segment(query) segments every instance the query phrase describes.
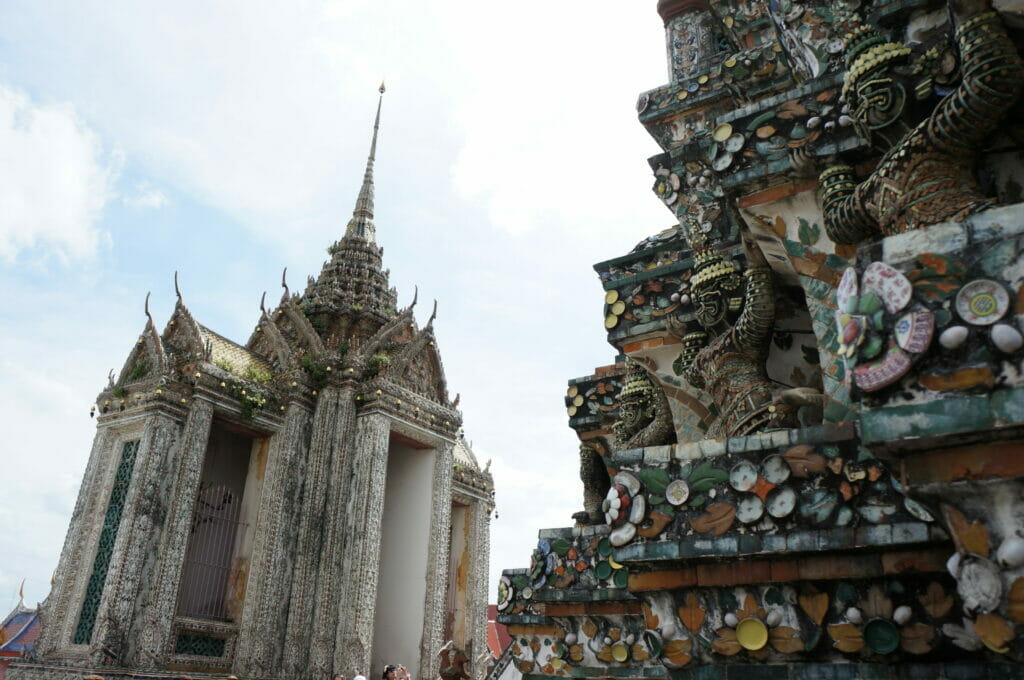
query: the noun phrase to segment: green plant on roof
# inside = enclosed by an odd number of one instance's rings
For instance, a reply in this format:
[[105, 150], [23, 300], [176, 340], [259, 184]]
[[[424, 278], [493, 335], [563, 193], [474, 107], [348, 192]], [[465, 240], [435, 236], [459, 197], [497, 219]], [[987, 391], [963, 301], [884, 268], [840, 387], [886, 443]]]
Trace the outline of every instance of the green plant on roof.
[[127, 377], [127, 382], [131, 382], [142, 379], [150, 373], [151, 366], [150, 361], [146, 358], [141, 358], [135, 362]]
[[327, 373], [325, 364], [317, 360], [312, 354], [307, 353], [302, 356], [300, 363], [302, 367], [310, 377], [318, 388], [323, 386], [326, 382], [327, 378]]
[[226, 360], [220, 359], [215, 359], [213, 362], [214, 364], [229, 373], [234, 374], [236, 373], [236, 369], [232, 363]]
[[373, 355], [367, 360], [366, 377], [373, 377], [377, 375], [391, 364], [391, 357], [387, 354], [382, 352]]
[[257, 366], [249, 366], [246, 370], [243, 376], [246, 379], [256, 383], [263, 384], [270, 382], [273, 378], [272, 373]]

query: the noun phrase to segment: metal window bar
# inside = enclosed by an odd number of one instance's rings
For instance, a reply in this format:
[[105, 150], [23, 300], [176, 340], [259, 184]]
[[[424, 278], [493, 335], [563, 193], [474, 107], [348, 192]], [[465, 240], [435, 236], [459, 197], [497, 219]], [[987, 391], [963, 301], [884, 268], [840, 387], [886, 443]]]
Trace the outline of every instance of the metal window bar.
[[241, 508], [241, 495], [234, 493], [226, 484], [200, 489], [193, 518], [180, 588], [179, 615], [229, 621], [233, 617], [228, 608], [228, 589], [235, 574], [233, 567], [236, 539], [244, 525], [239, 519]]

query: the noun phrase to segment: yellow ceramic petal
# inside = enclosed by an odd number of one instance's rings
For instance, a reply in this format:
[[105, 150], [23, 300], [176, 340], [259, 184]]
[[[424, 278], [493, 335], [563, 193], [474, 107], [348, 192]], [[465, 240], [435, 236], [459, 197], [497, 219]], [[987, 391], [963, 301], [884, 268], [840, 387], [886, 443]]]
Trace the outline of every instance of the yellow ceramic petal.
[[605, 298], [605, 303], [610, 305], [615, 303], [619, 298], [619, 292], [616, 290], [611, 290], [606, 293]]

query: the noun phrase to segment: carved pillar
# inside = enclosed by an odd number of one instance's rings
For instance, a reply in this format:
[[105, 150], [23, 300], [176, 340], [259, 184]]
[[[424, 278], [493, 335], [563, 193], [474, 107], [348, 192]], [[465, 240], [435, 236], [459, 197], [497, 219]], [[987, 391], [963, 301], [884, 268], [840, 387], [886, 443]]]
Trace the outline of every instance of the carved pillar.
[[153, 567], [146, 600], [140, 608], [143, 614], [139, 623], [137, 664], [161, 665], [166, 657], [165, 651], [176, 607], [178, 590], [206, 449], [209, 439], [213, 416], [213, 403], [197, 397], [193, 402], [181, 434], [176, 463], [169, 472], [174, 483], [169, 492], [165, 524], [159, 547], [154, 552], [158, 561]]
[[439, 661], [438, 652], [443, 643], [442, 639], [448, 579], [448, 563], [450, 551], [453, 459], [452, 443], [446, 441], [437, 448], [433, 476], [432, 520], [431, 525], [430, 548], [426, 578], [427, 582], [424, 609], [419, 678], [436, 678], [439, 674]]
[[[357, 495], [356, 486], [358, 463], [354, 463], [352, 432], [356, 431], [355, 451], [359, 451], [358, 428], [355, 424], [355, 410], [354, 391], [351, 386], [343, 386], [339, 393], [332, 457], [328, 475], [329, 483], [323, 515], [326, 523], [323, 528], [322, 552], [316, 588], [310, 651], [306, 672], [315, 677], [329, 677], [338, 671], [335, 660], [336, 648], [335, 631], [338, 624], [340, 589], [352, 582], [348, 571], [342, 571], [341, 565], [350, 547], [352, 532], [347, 529], [350, 513], [357, 513], [362, 504], [353, 507], [346, 505], [352, 495]], [[342, 585], [342, 575], [349, 580]]]
[[703, 0], [659, 0], [658, 10], [665, 24], [670, 82], [674, 84], [686, 78], [697, 63], [713, 55], [716, 51], [715, 39], [713, 30], [714, 18], [708, 4]]
[[83, 594], [88, 581], [91, 562], [85, 556], [94, 551], [103, 515], [102, 507], [109, 495], [108, 480], [120, 452], [115, 445], [118, 436], [108, 424], [99, 424], [54, 578], [53, 589], [41, 614], [42, 626], [34, 649], [41, 658], [47, 658], [70, 643], [72, 632], [76, 624]]
[[171, 497], [177, 441], [181, 430], [181, 422], [163, 412], [151, 415], [139, 445], [132, 478], [132, 488], [126, 501], [118, 538], [118, 548], [112, 556], [107, 584], [93, 639], [103, 643], [103, 651], [94, 654], [94, 661], [118, 665], [131, 662], [137, 651], [137, 638], [140, 628], [135, 618], [136, 611], [143, 611], [152, 604], [153, 592], [149, 589], [153, 584], [153, 576], [158, 567], [157, 556]]
[[240, 674], [261, 677], [276, 675], [281, 665], [285, 631], [281, 623], [287, 620], [291, 580], [292, 553], [297, 532], [299, 501], [304, 465], [309, 443], [311, 413], [305, 406], [293, 403], [288, 407], [282, 428], [271, 439], [263, 491], [254, 537], [255, 541], [233, 669]]
[[482, 678], [487, 671], [488, 662], [480, 663], [479, 658], [483, 652], [488, 650], [487, 637], [487, 621], [489, 566], [489, 530], [491, 509], [488, 501], [476, 500], [472, 505], [470, 542], [471, 560], [467, 586], [470, 590], [467, 599], [467, 615], [470, 619], [467, 628], [470, 632], [471, 640], [468, 650], [470, 665], [469, 673], [471, 678]]
[[390, 422], [383, 414], [374, 413], [360, 416], [357, 421], [355, 447], [352, 453], [351, 483], [344, 507], [347, 544], [342, 556], [341, 571], [346, 577], [334, 605], [343, 615], [337, 618], [333, 662], [338, 669], [368, 673], [371, 657], [380, 556], [381, 522], [387, 471]]
[[324, 545], [324, 523], [327, 494], [331, 483], [330, 472], [337, 434], [337, 421], [340, 396], [338, 387], [328, 385], [320, 393], [313, 419], [306, 473], [303, 483], [301, 505], [298, 512], [298, 534], [295, 538], [295, 561], [289, 605], [284, 647], [283, 675], [294, 678], [307, 677], [314, 609], [321, 555]]

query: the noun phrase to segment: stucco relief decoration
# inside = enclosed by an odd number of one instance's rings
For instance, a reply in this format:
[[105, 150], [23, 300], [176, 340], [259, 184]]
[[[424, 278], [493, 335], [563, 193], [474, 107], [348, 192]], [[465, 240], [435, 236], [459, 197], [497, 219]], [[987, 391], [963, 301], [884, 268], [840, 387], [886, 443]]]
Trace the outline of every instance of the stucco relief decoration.
[[696, 269], [689, 282], [697, 323], [702, 330], [684, 335], [684, 352], [675, 364], [688, 383], [708, 393], [720, 416], [708, 428], [707, 437], [716, 438], [742, 435], [762, 429], [795, 426], [795, 411], [791, 406], [775, 399], [765, 367], [774, 321], [775, 306], [772, 273], [758, 247], [745, 235], [744, 240], [748, 268], [741, 273], [740, 267], [710, 247], [705, 239], [695, 237]]
[[842, 89], [857, 131], [883, 157], [872, 173], [860, 182], [852, 165], [837, 163], [820, 174], [826, 230], [834, 242], [847, 244], [900, 233], [945, 221], [958, 220], [995, 204], [982, 190], [975, 175], [975, 165], [986, 138], [998, 128], [1024, 88], [1024, 65], [999, 16], [990, 9], [987, 0], [950, 0], [964, 77], [952, 92], [937, 103], [932, 98], [932, 82], [911, 47], [890, 41], [871, 25], [856, 25], [846, 37], [846, 72]]
[[1024, 541], [1020, 530], [999, 540], [990, 533], [984, 522], [977, 520], [970, 521], [959, 509], [944, 503], [942, 511], [957, 550], [947, 562], [947, 568], [957, 582], [956, 591], [962, 606], [962, 624], [949, 623], [941, 631], [959, 647], [969, 650], [979, 649], [983, 646], [996, 653], [1019, 655], [1022, 651], [1018, 628], [1024, 621]]
[[[1024, 336], [1011, 312], [1011, 286], [997, 277], [1017, 254], [1012, 240], [1007, 248], [998, 246], [981, 259], [979, 268], [973, 269], [954, 256], [922, 252], [906, 274], [882, 262], [870, 262], [859, 277], [855, 267], [846, 269], [836, 291], [836, 322], [839, 339], [838, 355], [844, 359], [848, 376], [862, 392], [877, 392], [898, 383], [918, 365], [916, 381], [926, 389], [942, 392], [957, 389], [968, 389], [994, 381], [1000, 359], [1016, 356], [1024, 346]], [[930, 362], [922, 363], [923, 356], [930, 355]], [[971, 276], [972, 270], [982, 276]]]
[[644, 495], [640, 494], [641, 485], [638, 479], [628, 472], [619, 472], [612, 480], [612, 484], [602, 505], [606, 521], [612, 528], [609, 540], [613, 546], [620, 546], [626, 544], [635, 537], [638, 524], [642, 522], [646, 514], [646, 501]]

